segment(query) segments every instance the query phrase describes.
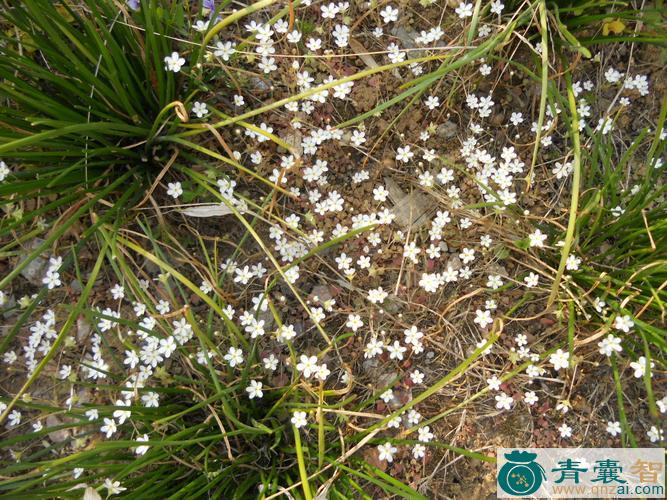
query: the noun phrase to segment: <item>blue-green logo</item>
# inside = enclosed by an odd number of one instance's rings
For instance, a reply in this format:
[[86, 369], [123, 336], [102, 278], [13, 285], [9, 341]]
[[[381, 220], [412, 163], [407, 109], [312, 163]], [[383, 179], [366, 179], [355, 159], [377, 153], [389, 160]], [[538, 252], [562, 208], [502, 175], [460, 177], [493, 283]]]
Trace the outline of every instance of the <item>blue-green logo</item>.
[[503, 465], [498, 474], [498, 485], [507, 493], [514, 496], [525, 496], [530, 495], [538, 490], [546, 476], [543, 467], [538, 463], [533, 460], [538, 457], [536, 453], [515, 450], [504, 455], [508, 462]]

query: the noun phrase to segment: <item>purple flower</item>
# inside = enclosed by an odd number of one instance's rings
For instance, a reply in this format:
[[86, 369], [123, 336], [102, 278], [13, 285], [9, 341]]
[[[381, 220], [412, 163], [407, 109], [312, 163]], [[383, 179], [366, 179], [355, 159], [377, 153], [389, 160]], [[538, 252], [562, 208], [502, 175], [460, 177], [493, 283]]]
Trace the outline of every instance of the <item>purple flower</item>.
[[126, 0], [126, 3], [130, 9], [135, 11], [139, 10], [140, 4], [140, 0]]
[[203, 0], [203, 7], [204, 9], [213, 10], [215, 9], [215, 0]]

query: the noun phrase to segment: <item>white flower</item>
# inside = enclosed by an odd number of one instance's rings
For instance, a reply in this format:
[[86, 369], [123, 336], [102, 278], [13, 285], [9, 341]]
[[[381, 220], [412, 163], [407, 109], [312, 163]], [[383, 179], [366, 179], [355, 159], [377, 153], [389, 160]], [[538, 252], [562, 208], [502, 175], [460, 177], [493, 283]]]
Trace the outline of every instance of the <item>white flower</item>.
[[560, 163], [562, 162], [555, 162], [555, 165], [551, 172], [556, 176], [557, 179], [561, 179], [566, 178], [572, 173], [573, 169], [573, 164], [570, 162]]
[[262, 360], [265, 369], [270, 371], [274, 371], [277, 369], [278, 363], [279, 361], [273, 353], [268, 356], [269, 357], [264, 357]]
[[610, 357], [613, 352], [622, 352], [621, 342], [620, 338], [610, 334], [598, 343], [599, 349], [600, 354]]
[[388, 462], [393, 462], [393, 455], [397, 452], [397, 448], [393, 446], [390, 442], [383, 443], [385, 444], [378, 445], [377, 449], [379, 453], [379, 460], [384, 460]]
[[4, 161], [0, 161], [0, 182], [4, 181], [6, 178], [11, 172], [9, 168], [5, 162]]
[[185, 59], [181, 57], [178, 52], [174, 52], [169, 56], [164, 57], [165, 67], [166, 71], [171, 71], [175, 73], [179, 72], [185, 63]]
[[490, 389], [494, 391], [498, 391], [500, 388], [502, 382], [501, 381], [495, 374], [494, 376], [486, 380], [487, 384]]
[[526, 373], [530, 378], [534, 378], [542, 375], [545, 371], [544, 369], [531, 364], [526, 369]]
[[284, 19], [280, 19], [273, 24], [273, 28], [276, 32], [280, 34], [284, 34], [288, 31], [289, 27], [289, 23], [285, 20]]
[[561, 349], [558, 349], [555, 353], [551, 354], [549, 360], [552, 364], [555, 370], [557, 371], [568, 368], [569, 364], [569, 352], [565, 352]]
[[418, 284], [428, 293], [435, 293], [442, 284], [442, 276], [437, 273], [423, 273]]
[[417, 326], [413, 325], [410, 329], [405, 329], [403, 333], [404, 333], [405, 338], [404, 340], [406, 344], [410, 344], [415, 345], [421, 342], [421, 340], [424, 336], [423, 332], [418, 330]]
[[648, 432], [647, 433], [648, 438], [649, 438], [652, 443], [662, 441], [664, 437], [664, 432], [662, 429], [658, 429], [656, 426], [652, 426]]
[[[151, 446], [145, 445], [141, 445], [135, 448], [135, 454], [139, 455], [143, 455], [147, 452], [150, 447]], [[144, 442], [149, 441], [149, 438], [147, 434], [142, 435], [144, 436], [137, 437], [136, 441], [139, 442]]]
[[410, 260], [414, 263], [417, 263], [417, 257], [421, 251], [414, 241], [413, 241], [405, 245], [403, 255], [406, 258]]
[[510, 121], [515, 127], [524, 121], [523, 114], [520, 112], [513, 112], [510, 117]]
[[141, 396], [142, 403], [147, 407], [159, 407], [159, 395], [155, 392], [151, 391], [146, 393]]
[[[265, 74], [269, 74], [274, 71], [278, 68], [275, 62], [275, 58], [271, 57], [268, 58], [264, 56], [258, 66]], [[263, 142], [267, 140], [264, 136], [258, 135], [257, 138], [259, 142]]]
[[20, 424], [22, 415], [21, 416], [21, 412], [17, 410], [13, 410], [7, 417], [8, 421], [8, 427], [14, 427]]
[[292, 32], [288, 33], [287, 37], [287, 41], [294, 44], [298, 43], [301, 39], [302, 38], [302, 34], [297, 30], [293, 30]]
[[146, 311], [146, 305], [142, 303], [137, 302], [133, 302], [133, 310], [136, 316], [140, 317], [144, 315]]
[[401, 360], [403, 359], [403, 353], [407, 351], [407, 348], [400, 345], [399, 341], [394, 341], [394, 343], [386, 346], [387, 351], [390, 353], [390, 359], [394, 359]]
[[500, 0], [496, 0], [491, 3], [491, 7], [490, 11], [495, 14], [499, 15], [501, 14], [503, 9], [504, 9], [504, 5]]
[[322, 40], [318, 38], [309, 38], [306, 44], [306, 46], [310, 51], [315, 52], [320, 49], [322, 48]]
[[578, 270], [581, 263], [582, 259], [574, 255], [569, 255], [566, 261], [566, 269], [572, 271], [576, 271]]
[[625, 213], [625, 209], [624, 209], [620, 206], [617, 205], [617, 206], [611, 209], [611, 212], [613, 216], [618, 218], [619, 217]]
[[314, 375], [318, 380], [322, 381], [326, 381], [331, 372], [328, 368], [326, 364], [317, 365]]
[[437, 96], [433, 96], [431, 95], [426, 99], [425, 104], [428, 108], [429, 110], [433, 110], [437, 108], [440, 104], [439, 99]]
[[538, 400], [538, 398], [535, 392], [533, 391], [526, 391], [524, 395], [524, 402], [529, 405], [531, 406], [535, 404]]
[[104, 424], [100, 429], [102, 433], [106, 434], [106, 437], [109, 438], [117, 431], [117, 427], [115, 421], [112, 419], [108, 418], [104, 418]]
[[489, 275], [488, 278], [486, 286], [494, 290], [499, 288], [504, 284], [500, 275]]
[[373, 189], [373, 196], [374, 200], [383, 203], [386, 201], [389, 194], [388, 190], [383, 186], [379, 186]]
[[571, 407], [571, 403], [567, 400], [562, 400], [557, 403], [556, 408], [555, 406], [556, 411], [560, 411], [563, 415], [564, 414], [568, 413]]
[[213, 290], [212, 286], [210, 282], [206, 280], [203, 280], [199, 288], [203, 293], [208, 294]]
[[496, 404], [496, 409], [501, 409], [510, 410], [514, 402], [513, 398], [504, 392], [500, 392], [499, 394], [495, 396]]
[[197, 20], [193, 25], [193, 28], [195, 31], [202, 32], [206, 31], [208, 28], [210, 23], [207, 19], [206, 21], [199, 19], [201, 20]]
[[418, 429], [418, 440], [422, 442], [429, 442], [435, 437], [433, 433], [430, 431], [430, 427], [429, 426], [425, 426]]
[[181, 195], [183, 194], [183, 190], [180, 182], [175, 182], [173, 183], [168, 183], [168, 187], [167, 194], [171, 196], [175, 199], [176, 199]]
[[197, 101], [193, 103], [192, 112], [197, 118], [201, 118], [203, 117], [208, 113], [208, 109], [206, 103], [205, 103]]
[[[642, 356], [635, 362], [630, 362], [630, 366], [634, 371], [634, 376], [639, 379], [645, 375], [646, 365], [646, 357]], [[655, 367], [655, 366], [652, 360], [650, 366], [651, 369]], [[652, 377], [652, 372], [651, 375]]]
[[231, 346], [223, 358], [227, 361], [232, 368], [243, 363], [243, 352], [241, 349]]
[[235, 44], [232, 42], [227, 41], [227, 42], [218, 41], [216, 45], [216, 50], [214, 51], [214, 55], [223, 59], [223, 61], [229, 61], [230, 57], [235, 53]]
[[317, 361], [318, 361], [317, 356], [312, 356], [300, 355], [300, 361], [295, 368], [300, 372], [302, 372], [305, 378], [308, 378], [316, 372], [318, 368]]
[[380, 11], [380, 15], [383, 19], [383, 22], [386, 24], [397, 21], [398, 19], [398, 9], [388, 5], [384, 9]]
[[254, 276], [254, 273], [251, 272], [250, 267], [246, 265], [242, 268], [235, 269], [235, 273], [234, 282], [239, 283], [242, 285], [246, 285]]
[[250, 380], [250, 386], [246, 387], [246, 391], [248, 394], [249, 399], [257, 398], [259, 399], [263, 397], [263, 390], [262, 392], [263, 383], [255, 380]]
[[411, 381], [415, 384], [420, 384], [423, 382], [425, 374], [423, 373], [418, 370], [414, 370], [410, 375]]
[[605, 301], [604, 301], [598, 297], [596, 297], [593, 303], [593, 306], [597, 312], [601, 314], [606, 315], [606, 310], [605, 312], [606, 305]]
[[94, 409], [86, 410], [85, 414], [89, 421], [93, 421], [98, 419], [99, 415], [98, 410], [93, 408]]
[[119, 284], [115, 284], [110, 291], [111, 294], [114, 300], [120, 300], [124, 298], [125, 292], [123, 286]]
[[415, 459], [419, 459], [424, 458], [425, 454], [426, 448], [424, 445], [420, 444], [415, 444], [413, 448], [413, 456]]
[[665, 396], [660, 400], [656, 402], [656, 403], [659, 408], [661, 413], [663, 413], [667, 412], [667, 396]]
[[614, 323], [614, 328], [622, 331], [628, 333], [634, 325], [634, 321], [632, 320], [631, 316], [627, 315], [622, 316], [618, 315], [620, 316], [616, 316]]
[[409, 162], [410, 160], [414, 155], [414, 154], [411, 150], [411, 149], [409, 145], [404, 147], [398, 147], [397, 150], [396, 159], [397, 161], [401, 161], [405, 163]]
[[63, 380], [67, 379], [71, 374], [72, 372], [72, 367], [69, 365], [63, 365], [60, 370], [59, 373], [60, 378]]
[[623, 74], [619, 72], [619, 71], [612, 67], [610, 67], [605, 73], [604, 75], [606, 80], [610, 83], [616, 83], [620, 81], [620, 80], [623, 76]]
[[296, 332], [293, 325], [283, 324], [278, 330], [277, 337], [279, 341], [284, 342], [291, 340], [296, 337]]
[[193, 337], [192, 325], [188, 324], [186, 319], [182, 318], [181, 320], [173, 321], [172, 325], [174, 329], [172, 335], [177, 342], [181, 345], [185, 344], [189, 340]]
[[384, 291], [381, 287], [376, 288], [378, 289], [373, 289], [369, 290], [367, 298], [371, 302], [375, 304], [381, 303], [388, 297], [388, 293]]
[[103, 487], [107, 489], [109, 495], [113, 495], [118, 494], [126, 490], [126, 488], [121, 486], [121, 483], [118, 481], [113, 481], [109, 478], [105, 479]]
[[621, 433], [622, 431], [621, 427], [620, 422], [616, 421], [608, 421], [607, 423], [606, 432], [610, 434], [610, 435], [614, 437]]
[[482, 311], [482, 310], [477, 309], [475, 314], [477, 315], [473, 321], [479, 325], [482, 329], [489, 325], [493, 323], [493, 319], [492, 319], [490, 311], [486, 310]]
[[155, 307], [159, 313], [164, 315], [165, 314], [169, 313], [170, 309], [170, 305], [168, 301], [167, 300], [161, 299]]
[[380, 397], [385, 403], [389, 403], [394, 397], [392, 389], [387, 389], [387, 390], [383, 392], [380, 396]]
[[536, 229], [534, 232], [529, 235], [529, 243], [530, 247], [536, 247], [540, 248], [544, 247], [544, 243], [547, 239], [547, 235], [543, 234], [540, 229]]
[[568, 438], [572, 436], [572, 428], [565, 423], [564, 423], [559, 427], [558, 428], [559, 432], [562, 438]]
[[370, 359], [382, 353], [385, 346], [383, 342], [374, 337], [366, 344], [364, 351], [364, 356], [366, 359]]
[[[122, 425], [127, 419], [131, 417], [131, 411], [129, 410], [118, 409], [113, 411], [113, 417], [117, 419], [119, 425]], [[118, 400], [115, 402], [115, 406], [125, 407], [126, 406], [131, 406], [129, 401]]]
[[468, 264], [474, 261], [475, 259], [475, 253], [474, 249], [468, 248], [463, 248], [462, 252], [459, 254], [459, 258], [461, 259], [464, 264]]
[[298, 429], [307, 425], [307, 423], [306, 412], [300, 411], [295, 411], [291, 419], [291, 423]]
[[329, 3], [328, 5], [322, 5], [320, 8], [322, 16], [325, 19], [334, 19], [337, 14], [339, 13], [339, 9], [338, 6], [333, 3]]
[[426, 250], [426, 254], [427, 254], [429, 258], [434, 260], [440, 258], [441, 254], [441, 248], [439, 245], [437, 246], [433, 244], [430, 244], [428, 248]]
[[457, 8], [455, 10], [456, 14], [460, 17], [458, 18], [464, 19], [473, 15], [473, 5], [474, 4], [470, 3], [461, 2]]
[[62, 284], [59, 273], [55, 271], [48, 270], [45, 276], [42, 280], [43, 284], [47, 285], [48, 289], [50, 290], [60, 286]]
[[352, 330], [354, 332], [358, 331], [357, 330], [363, 326], [363, 322], [361, 319], [360, 315], [354, 314], [350, 314], [346, 323], [346, 326]]
[[245, 330], [248, 334], [249, 332], [252, 339], [263, 336], [265, 334], [264, 325], [264, 320], [260, 320], [258, 321], [253, 318], [253, 320], [250, 325], [246, 326]]
[[391, 428], [398, 429], [400, 426], [401, 422], [401, 418], [400, 416], [396, 416], [392, 418], [387, 422], [387, 428]]
[[539, 282], [539, 275], [535, 274], [534, 272], [530, 272], [529, 275], [524, 278], [524, 282], [525, 284], [528, 288], [532, 288], [537, 286]]

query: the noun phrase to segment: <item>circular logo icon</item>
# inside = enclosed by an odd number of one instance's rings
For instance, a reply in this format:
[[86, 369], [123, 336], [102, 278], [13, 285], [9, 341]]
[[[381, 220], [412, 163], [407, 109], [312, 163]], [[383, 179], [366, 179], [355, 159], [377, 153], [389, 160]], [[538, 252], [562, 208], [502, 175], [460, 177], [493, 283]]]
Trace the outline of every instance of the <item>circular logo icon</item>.
[[503, 465], [498, 474], [498, 485], [507, 493], [514, 496], [525, 496], [530, 495], [538, 490], [542, 483], [543, 479], [546, 480], [544, 470], [540, 464], [533, 460], [538, 456], [534, 453], [526, 452], [520, 452], [516, 450], [504, 456], [509, 461]]

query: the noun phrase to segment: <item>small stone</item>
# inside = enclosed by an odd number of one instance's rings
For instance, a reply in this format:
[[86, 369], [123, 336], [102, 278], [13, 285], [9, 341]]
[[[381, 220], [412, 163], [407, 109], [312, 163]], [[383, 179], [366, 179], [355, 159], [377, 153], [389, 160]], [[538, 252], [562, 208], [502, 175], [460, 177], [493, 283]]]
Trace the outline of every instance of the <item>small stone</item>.
[[77, 279], [75, 279], [71, 281], [69, 286], [72, 292], [79, 294], [81, 293], [83, 288], [81, 282]]
[[[33, 259], [21, 270], [20, 274], [33, 285], [40, 286], [42, 285], [42, 280], [46, 271], [48, 261], [45, 253]], [[20, 263], [21, 263], [28, 259], [30, 254], [43, 243], [44, 240], [36, 238], [32, 240], [27, 249], [25, 257], [21, 259]]]
[[333, 298], [330, 287], [327, 285], [321, 284], [319, 285], [315, 285], [312, 290], [310, 294], [311, 301], [316, 297], [318, 298], [318, 303], [321, 304]]
[[437, 127], [436, 131], [436, 135], [441, 138], [449, 139], [455, 137], [458, 129], [458, 126], [453, 122], [448, 120]]
[[262, 79], [258, 77], [252, 77], [249, 81], [250, 85], [251, 85], [255, 92], [265, 92], [269, 91], [271, 87], [268, 83]]
[[[48, 433], [49, 438], [56, 443], [61, 443], [69, 439], [70, 435], [70, 431], [67, 429], [60, 429]], [[58, 426], [64, 423], [54, 415], [49, 415], [46, 419], [46, 427], [51, 427]]]
[[84, 317], [79, 317], [77, 320], [77, 332], [76, 337], [78, 342], [83, 342], [89, 335], [91, 331], [91, 326]]
[[463, 267], [461, 261], [459, 257], [455, 255], [452, 255], [448, 258], [447, 263], [447, 267], [457, 271], [461, 269]]

